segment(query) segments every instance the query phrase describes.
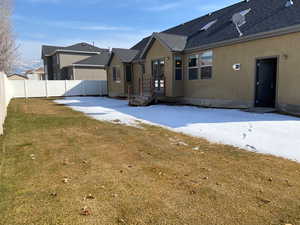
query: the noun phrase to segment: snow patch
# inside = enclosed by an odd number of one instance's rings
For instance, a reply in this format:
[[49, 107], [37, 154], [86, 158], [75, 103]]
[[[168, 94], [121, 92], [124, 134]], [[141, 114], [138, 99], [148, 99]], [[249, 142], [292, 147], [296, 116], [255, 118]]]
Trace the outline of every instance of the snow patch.
[[121, 124], [138, 127], [142, 123], [161, 126], [175, 131], [194, 136], [205, 138], [213, 142], [231, 145], [248, 150], [266, 154], [270, 154], [294, 160], [300, 161], [300, 119], [295, 117], [276, 114], [260, 114], [244, 112], [239, 110], [214, 109], [202, 108], [190, 106], [153, 105], [148, 107], [129, 107], [127, 100], [119, 100], [102, 97], [72, 97], [54, 101], [59, 104], [64, 104], [77, 111], [82, 112], [95, 119], [103, 121], [108, 121], [112, 122], [117, 121]]

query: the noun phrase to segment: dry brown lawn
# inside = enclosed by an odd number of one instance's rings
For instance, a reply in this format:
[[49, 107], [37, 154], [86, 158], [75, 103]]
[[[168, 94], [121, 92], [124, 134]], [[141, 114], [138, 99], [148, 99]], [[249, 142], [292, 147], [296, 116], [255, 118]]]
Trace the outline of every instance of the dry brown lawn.
[[[194, 138], [156, 127], [147, 126], [143, 129], [96, 121], [66, 107], [54, 104], [51, 100], [41, 99], [24, 100], [18, 99], [10, 104], [6, 126], [6, 135], [0, 139], [1, 148], [0, 155], [0, 225], [7, 225], [116, 225], [263, 225], [300, 224], [300, 164], [285, 159], [248, 152], [229, 146], [213, 144], [202, 139]], [[86, 207], [85, 215], [81, 215], [83, 207]], [[177, 144], [181, 141], [189, 145]], [[200, 150], [192, 150], [198, 146]]]

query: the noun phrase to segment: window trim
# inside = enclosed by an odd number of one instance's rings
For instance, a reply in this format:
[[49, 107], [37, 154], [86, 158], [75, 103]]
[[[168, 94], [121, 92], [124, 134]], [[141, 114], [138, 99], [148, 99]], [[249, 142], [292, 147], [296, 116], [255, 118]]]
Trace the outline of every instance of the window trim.
[[[213, 50], [208, 50], [206, 51], [205, 51], [199, 54], [199, 62], [200, 68], [199, 66], [200, 79], [203, 80], [211, 80], [213, 78]], [[212, 53], [211, 56], [211, 64], [207, 65], [202, 65], [201, 61], [202, 59], [202, 55], [203, 55], [208, 52], [211, 52]], [[206, 68], [204, 67], [211, 67], [211, 74], [210, 78], [202, 78], [202, 68]]]
[[[195, 80], [199, 80], [199, 54], [190, 54], [192, 55], [188, 55], [187, 58], [187, 80], [193, 81]], [[191, 56], [196, 56], [196, 59], [197, 65], [192, 67], [189, 66], [189, 61]], [[197, 78], [195, 79], [190, 79], [190, 69], [197, 69]]]
[[[198, 53], [191, 54], [187, 55], [187, 61], [185, 64], [187, 68], [186, 71], [187, 76], [186, 79], [191, 81], [198, 80], [212, 80], [213, 78], [213, 66], [214, 54], [213, 50], [209, 50], [205, 51]], [[208, 52], [211, 52], [212, 58], [211, 57], [211, 62], [210, 64], [202, 65], [202, 55]], [[211, 77], [209, 78], [202, 78], [202, 68], [206, 68], [204, 67], [211, 67]], [[189, 61], [191, 56], [196, 56], [197, 58], [197, 66], [189, 67]], [[190, 79], [190, 69], [197, 69], [197, 79]]]
[[[183, 57], [179, 55], [175, 55], [174, 58], [174, 65], [175, 63], [174, 68], [175, 72], [174, 76], [174, 80], [177, 81], [182, 81], [183, 79]], [[181, 70], [181, 79], [176, 79], [176, 72], [177, 70]], [[181, 61], [181, 67], [177, 67], [176, 62], [177, 59], [175, 58], [180, 57]]]

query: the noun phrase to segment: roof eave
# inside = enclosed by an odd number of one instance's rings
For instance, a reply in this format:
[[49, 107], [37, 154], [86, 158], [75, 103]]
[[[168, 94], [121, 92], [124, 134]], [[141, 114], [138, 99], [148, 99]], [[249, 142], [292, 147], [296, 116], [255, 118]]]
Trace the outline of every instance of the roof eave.
[[99, 52], [97, 52], [83, 51], [67, 50], [56, 50], [52, 53], [44, 56], [48, 57], [51, 56], [52, 56], [57, 53], [74, 53], [89, 54], [101, 54], [100, 50]]
[[83, 64], [72, 64], [72, 66], [79, 67], [106, 67], [106, 65], [97, 65]]

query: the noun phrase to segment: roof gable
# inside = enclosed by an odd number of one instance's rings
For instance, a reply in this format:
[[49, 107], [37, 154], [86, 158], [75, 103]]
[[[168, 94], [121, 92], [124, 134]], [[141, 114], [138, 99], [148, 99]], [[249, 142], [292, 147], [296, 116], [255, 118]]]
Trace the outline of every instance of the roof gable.
[[125, 63], [129, 63], [133, 61], [139, 53], [139, 50], [129, 49], [113, 48], [111, 52], [119, 58], [121, 62]]
[[148, 52], [152, 45], [155, 40], [159, 41], [165, 48], [172, 52], [179, 52], [184, 50], [187, 42], [188, 38], [187, 36], [170, 34], [166, 33], [153, 33], [153, 35], [149, 39], [147, 44], [140, 55], [141, 58], [144, 58], [147, 52]]

